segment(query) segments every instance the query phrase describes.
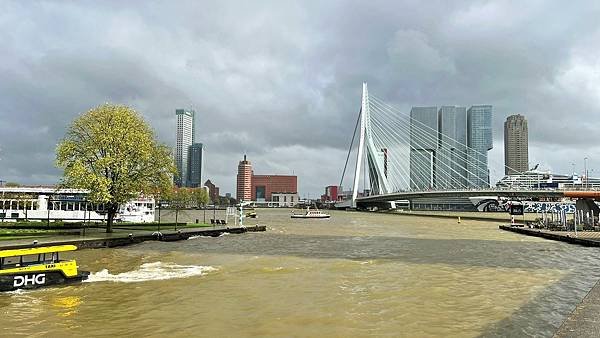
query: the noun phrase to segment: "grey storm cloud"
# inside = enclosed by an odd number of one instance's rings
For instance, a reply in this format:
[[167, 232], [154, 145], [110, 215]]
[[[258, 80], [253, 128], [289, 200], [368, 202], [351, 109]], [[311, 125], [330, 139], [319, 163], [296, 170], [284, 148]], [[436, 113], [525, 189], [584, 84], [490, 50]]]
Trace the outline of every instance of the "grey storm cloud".
[[298, 174], [301, 195], [322, 193], [323, 186], [338, 183], [360, 103], [361, 82], [368, 81], [370, 92], [408, 112], [412, 105], [451, 105], [492, 104], [494, 108], [494, 149], [491, 153], [492, 163], [502, 168], [502, 124], [507, 115], [518, 113], [526, 115], [530, 126], [531, 161], [563, 173], [582, 166], [583, 157], [589, 157], [591, 168], [600, 164], [598, 109], [600, 102], [600, 24], [600, 4], [535, 1], [426, 1], [256, 1], [248, 2], [158, 1], [122, 2], [2, 1], [0, 9], [0, 180], [34, 184], [50, 184], [59, 181], [61, 173], [54, 167], [54, 151], [68, 124], [79, 114], [106, 101], [131, 105], [145, 116], [163, 142], [174, 144], [175, 108], [192, 108], [197, 111], [198, 136], [206, 148], [205, 174], [225, 191], [235, 193], [236, 163], [246, 151], [257, 173]]

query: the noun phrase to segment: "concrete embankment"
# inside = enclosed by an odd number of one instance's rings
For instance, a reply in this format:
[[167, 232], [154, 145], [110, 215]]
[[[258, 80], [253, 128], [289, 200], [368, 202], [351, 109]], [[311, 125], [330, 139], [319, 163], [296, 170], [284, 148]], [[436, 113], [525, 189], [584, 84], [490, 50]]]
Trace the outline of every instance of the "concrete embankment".
[[590, 291], [583, 300], [567, 318], [558, 329], [554, 336], [555, 337], [600, 337], [600, 318], [598, 315], [600, 312], [600, 282], [598, 282]]
[[124, 232], [108, 234], [104, 236], [95, 236], [91, 238], [73, 238], [61, 240], [60, 237], [55, 237], [45, 240], [41, 239], [37, 244], [33, 244], [31, 240], [26, 243], [11, 241], [6, 241], [6, 243], [0, 243], [0, 249], [4, 250], [9, 249], [17, 249], [28, 248], [37, 246], [60, 245], [64, 245], [68, 244], [75, 245], [80, 249], [93, 248], [115, 247], [141, 243], [147, 241], [171, 241], [186, 240], [193, 236], [203, 236], [216, 237], [225, 233], [238, 234], [249, 232], [259, 232], [266, 231], [266, 226], [257, 225], [246, 227], [225, 227], [197, 229], [184, 229], [177, 231], [168, 231], [148, 233], [130, 233]]
[[594, 232], [589, 232], [579, 231], [577, 237], [574, 232], [558, 231], [553, 231], [537, 229], [533, 229], [522, 227], [517, 227], [501, 225], [500, 224], [499, 229], [513, 232], [530, 236], [540, 237], [542, 238], [586, 246], [595, 247], [600, 247], [600, 233]]
[[[502, 213], [498, 212], [494, 213], [482, 212], [447, 212], [425, 211], [385, 211], [388, 213], [405, 216], [425, 217], [434, 218], [453, 219], [455, 220], [459, 218], [466, 220], [491, 221], [510, 222], [510, 216], [506, 213]], [[533, 220], [534, 213], [531, 217], [528, 214], [526, 221]]]

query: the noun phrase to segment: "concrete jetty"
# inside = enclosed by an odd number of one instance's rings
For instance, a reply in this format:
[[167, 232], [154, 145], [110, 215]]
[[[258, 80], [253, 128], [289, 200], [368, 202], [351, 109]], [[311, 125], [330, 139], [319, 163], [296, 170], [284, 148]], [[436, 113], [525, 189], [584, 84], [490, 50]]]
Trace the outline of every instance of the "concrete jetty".
[[600, 247], [600, 232], [582, 231], [578, 231], [576, 236], [575, 232], [561, 231], [554, 231], [539, 229], [534, 229], [523, 227], [516, 227], [508, 225], [500, 225], [499, 229], [513, 232], [530, 236], [540, 237], [546, 239], [566, 242], [568, 243], [591, 247]]
[[33, 244], [33, 239], [28, 239], [8, 240], [0, 242], [0, 250], [29, 248], [37, 246], [60, 245], [64, 245], [68, 244], [75, 245], [80, 249], [91, 248], [96, 248], [115, 247], [141, 243], [147, 241], [171, 241], [186, 240], [193, 236], [204, 236], [217, 237], [224, 233], [239, 234], [250, 232], [259, 232], [266, 231], [266, 226], [256, 225], [257, 226], [239, 227], [229, 227], [225, 226], [217, 227], [195, 228], [189, 229], [156, 231], [152, 232], [144, 231], [120, 231], [112, 233], [98, 233], [88, 236], [56, 236], [38, 239], [36, 244]]

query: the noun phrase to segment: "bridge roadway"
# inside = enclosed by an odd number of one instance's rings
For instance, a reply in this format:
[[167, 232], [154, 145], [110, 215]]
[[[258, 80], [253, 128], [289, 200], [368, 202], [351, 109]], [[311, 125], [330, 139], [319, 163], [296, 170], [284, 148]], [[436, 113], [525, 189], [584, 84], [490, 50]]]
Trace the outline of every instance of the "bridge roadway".
[[523, 198], [542, 197], [566, 197], [566, 191], [562, 190], [538, 189], [540, 190], [511, 189], [464, 189], [460, 190], [441, 190], [419, 191], [410, 191], [398, 192], [381, 195], [366, 196], [357, 198], [357, 202], [367, 203], [370, 202], [386, 202], [402, 200], [411, 200], [419, 198], [434, 198], [457, 197], [471, 197], [488, 196], [509, 197], [514, 198], [519, 197]]

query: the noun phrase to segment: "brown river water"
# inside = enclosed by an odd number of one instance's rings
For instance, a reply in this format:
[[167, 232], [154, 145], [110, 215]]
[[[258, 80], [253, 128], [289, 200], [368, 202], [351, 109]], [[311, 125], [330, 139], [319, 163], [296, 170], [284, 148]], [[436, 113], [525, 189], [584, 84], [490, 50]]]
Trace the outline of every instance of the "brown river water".
[[[117, 249], [82, 250], [73, 254], [82, 269], [92, 271], [90, 281], [75, 285], [0, 294], [0, 336], [67, 337], [81, 336], [94, 337], [122, 336], [127, 337], [315, 337], [403, 336], [407, 337], [550, 336], [600, 277], [600, 256], [597, 248], [587, 248], [500, 231], [497, 221], [463, 221], [458, 225], [456, 220], [369, 213], [333, 212], [330, 220], [291, 220], [288, 210], [259, 210], [257, 222], [268, 226], [267, 232], [209, 238], [201, 237], [179, 242], [149, 242]], [[202, 218], [202, 213], [181, 215], [190, 219]]]

